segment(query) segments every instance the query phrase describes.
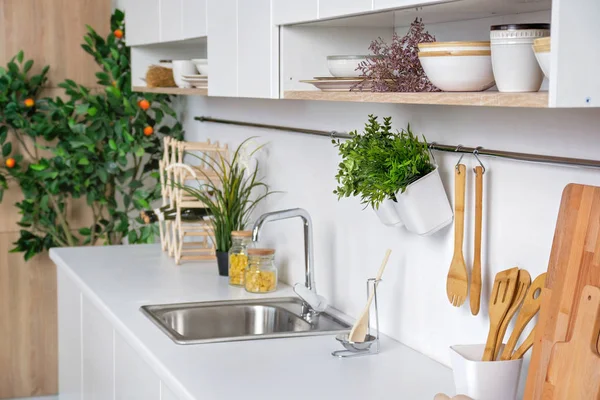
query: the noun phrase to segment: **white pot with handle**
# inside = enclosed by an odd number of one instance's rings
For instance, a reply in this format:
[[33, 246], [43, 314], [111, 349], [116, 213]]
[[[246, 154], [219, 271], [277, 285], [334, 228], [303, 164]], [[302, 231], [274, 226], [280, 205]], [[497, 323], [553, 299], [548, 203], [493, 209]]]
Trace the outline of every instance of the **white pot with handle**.
[[453, 212], [444, 188], [437, 166], [433, 171], [408, 186], [404, 192], [400, 191], [396, 194], [397, 202], [392, 204], [394, 204], [400, 218], [408, 230], [419, 235], [424, 236], [430, 235], [438, 231], [451, 223], [453, 219]]
[[402, 220], [397, 210], [396, 206], [396, 202], [390, 199], [385, 199], [379, 206], [378, 208], [374, 210], [376, 214], [384, 225], [391, 227], [399, 227], [403, 226]]

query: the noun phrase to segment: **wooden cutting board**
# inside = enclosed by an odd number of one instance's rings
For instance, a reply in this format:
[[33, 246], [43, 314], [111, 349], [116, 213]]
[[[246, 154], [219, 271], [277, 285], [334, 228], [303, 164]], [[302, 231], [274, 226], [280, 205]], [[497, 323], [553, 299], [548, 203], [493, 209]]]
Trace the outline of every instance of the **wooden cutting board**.
[[600, 287], [600, 187], [569, 184], [563, 192], [549, 263], [546, 284], [550, 297], [549, 303], [550, 307], [542, 308], [536, 330], [536, 335], [525, 393], [524, 400], [541, 400], [545, 380], [553, 346], [558, 342], [568, 342], [571, 337], [575, 322], [579, 300], [584, 287], [588, 285]]
[[600, 334], [600, 288], [593, 286], [586, 286], [583, 291], [578, 309], [576, 321], [571, 340], [567, 342], [559, 342], [554, 345], [543, 392], [543, 400], [596, 400], [600, 399], [600, 356], [597, 349], [598, 341]]

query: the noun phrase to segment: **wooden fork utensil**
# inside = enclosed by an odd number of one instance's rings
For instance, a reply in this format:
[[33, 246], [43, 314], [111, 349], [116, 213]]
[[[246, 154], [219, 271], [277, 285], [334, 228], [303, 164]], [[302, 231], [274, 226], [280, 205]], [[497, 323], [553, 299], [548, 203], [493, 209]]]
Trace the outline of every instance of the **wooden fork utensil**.
[[475, 215], [474, 238], [474, 256], [471, 277], [470, 291], [469, 295], [470, 301], [470, 306], [472, 315], [479, 315], [480, 307], [482, 280], [481, 273], [481, 255], [482, 233], [483, 196], [483, 176], [484, 170], [482, 166], [478, 166], [474, 168], [475, 174]]
[[464, 225], [465, 196], [466, 176], [466, 167], [463, 163], [456, 166], [455, 179], [455, 213], [454, 217], [455, 225], [455, 230], [454, 253], [447, 278], [447, 295], [450, 302], [453, 306], [458, 307], [463, 305], [468, 295], [468, 275], [463, 253]]

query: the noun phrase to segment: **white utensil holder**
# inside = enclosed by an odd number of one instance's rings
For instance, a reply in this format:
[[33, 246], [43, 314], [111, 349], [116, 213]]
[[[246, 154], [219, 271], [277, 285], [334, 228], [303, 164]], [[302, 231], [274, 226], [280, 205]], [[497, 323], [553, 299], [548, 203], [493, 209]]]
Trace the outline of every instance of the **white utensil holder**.
[[431, 235], [451, 223], [453, 219], [453, 212], [447, 196], [440, 176], [438, 166], [433, 171], [407, 187], [403, 194], [400, 190], [396, 195], [397, 203], [394, 203], [400, 218], [408, 230], [419, 235], [424, 236]]
[[397, 210], [396, 206], [396, 202], [390, 199], [386, 199], [380, 204], [378, 209], [374, 209], [375, 213], [383, 224], [390, 227], [400, 227], [404, 225]]
[[464, 394], [475, 400], [516, 400], [523, 360], [523, 359], [503, 361], [481, 361], [485, 347], [485, 343], [475, 345], [458, 345], [450, 347], [451, 359], [457, 394]]

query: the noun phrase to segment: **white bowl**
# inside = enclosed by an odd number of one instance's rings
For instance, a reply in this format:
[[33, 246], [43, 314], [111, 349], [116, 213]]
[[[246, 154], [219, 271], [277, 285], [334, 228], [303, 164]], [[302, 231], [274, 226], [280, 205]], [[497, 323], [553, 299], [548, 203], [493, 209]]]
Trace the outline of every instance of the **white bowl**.
[[440, 42], [422, 43], [418, 44], [419, 51], [422, 53], [436, 51], [454, 51], [477, 50], [490, 50], [491, 45], [489, 41], [454, 41], [450, 42]]
[[341, 56], [327, 56], [327, 62], [328, 68], [333, 77], [357, 77], [361, 76], [361, 71], [357, 70], [360, 63], [366, 61], [369, 56], [361, 55], [345, 55]]
[[443, 91], [454, 92], [473, 92], [486, 90], [494, 85], [494, 76], [493, 72], [490, 51], [476, 51], [429, 52], [419, 54], [420, 61], [427, 76], [434, 85]]
[[183, 75], [193, 75], [196, 71], [194, 64], [189, 60], [172, 60], [173, 68], [173, 74], [176, 85], [180, 88], [190, 88], [192, 84], [183, 81]]
[[191, 61], [195, 66], [199, 74], [204, 76], [208, 76], [208, 60], [206, 59], [192, 59]]
[[549, 79], [550, 77], [550, 62], [551, 64], [550, 57], [551, 53], [549, 52], [535, 52], [535, 56], [545, 76]]

